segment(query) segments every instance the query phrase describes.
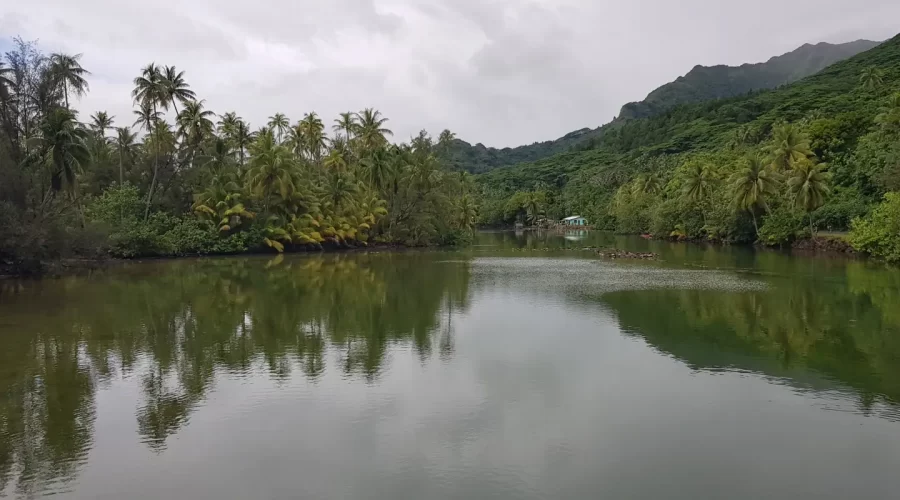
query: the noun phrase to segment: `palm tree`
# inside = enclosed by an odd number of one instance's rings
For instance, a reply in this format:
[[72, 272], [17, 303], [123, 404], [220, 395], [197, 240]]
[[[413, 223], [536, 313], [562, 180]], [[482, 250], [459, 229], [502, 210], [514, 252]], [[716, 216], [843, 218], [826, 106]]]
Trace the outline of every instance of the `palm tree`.
[[887, 104], [879, 109], [879, 113], [875, 118], [875, 123], [879, 125], [886, 130], [900, 128], [900, 93], [894, 93], [888, 100]]
[[50, 59], [51, 69], [58, 84], [61, 88], [65, 97], [65, 107], [69, 110], [69, 91], [71, 90], [74, 95], [80, 97], [84, 95], [90, 88], [85, 77], [91, 74], [80, 65], [79, 60], [82, 56], [82, 54], [69, 55], [60, 53], [56, 53], [51, 55]]
[[347, 169], [348, 164], [344, 156], [340, 150], [333, 148], [325, 158], [324, 163], [324, 167], [328, 170], [342, 172]]
[[226, 175], [234, 170], [235, 162], [230, 146], [226, 138], [216, 138], [207, 145], [206, 145], [201, 155], [197, 156], [197, 164], [209, 171], [212, 177], [218, 177]]
[[460, 228], [466, 230], [470, 230], [475, 226], [477, 214], [477, 208], [471, 196], [466, 194], [461, 197], [457, 207], [458, 209], [459, 219], [458, 223]]
[[90, 117], [92, 121], [91, 128], [98, 133], [99, 137], [105, 137], [106, 129], [112, 128], [114, 117], [110, 117], [106, 111], [99, 111]]
[[703, 205], [709, 198], [715, 183], [715, 179], [713, 171], [708, 165], [697, 162], [694, 162], [689, 166], [685, 175], [682, 191], [682, 198], [699, 207], [703, 219], [704, 227], [708, 227], [707, 220], [706, 211]]
[[205, 100], [198, 101], [186, 101], [184, 110], [178, 115], [178, 122], [179, 134], [184, 138], [186, 143], [194, 147], [198, 145], [207, 137], [212, 136], [215, 128], [211, 117], [215, 116], [214, 112], [204, 109]]
[[348, 142], [352, 140], [354, 132], [357, 128], [358, 124], [356, 117], [352, 112], [339, 113], [339, 118], [335, 120], [332, 130], [337, 133], [343, 131], [345, 137]]
[[358, 122], [358, 135], [362, 140], [365, 149], [369, 151], [383, 145], [387, 142], [385, 136], [392, 136], [393, 132], [383, 126], [389, 120], [382, 117], [380, 112], [371, 108], [366, 108], [360, 113], [355, 114]]
[[285, 132], [290, 129], [290, 123], [288, 118], [283, 113], [277, 113], [269, 118], [268, 127], [277, 133], [277, 142], [281, 143]]
[[756, 209], [761, 208], [769, 212], [767, 198], [777, 193], [779, 182], [778, 174], [767, 168], [760, 156], [750, 156], [746, 161], [744, 168], [733, 176], [731, 183], [734, 203], [737, 208], [748, 211], [751, 215], [757, 236], [759, 231], [756, 215]]
[[184, 71], [177, 71], [176, 66], [165, 66], [162, 75], [162, 83], [167, 101], [172, 104], [177, 117], [179, 113], [176, 103], [178, 101], [185, 105], [189, 102], [196, 100], [196, 95], [194, 91], [190, 90], [190, 86], [186, 82], [184, 78]]
[[55, 191], [60, 191], [65, 183], [66, 189], [74, 200], [77, 186], [76, 175], [90, 162], [90, 153], [86, 144], [87, 131], [79, 126], [72, 111], [61, 108], [56, 108], [42, 121], [40, 128], [40, 135], [33, 139], [39, 149], [49, 160], [51, 167], [51, 188]]
[[367, 174], [368, 182], [376, 188], [379, 193], [384, 193], [388, 187], [396, 172], [397, 157], [402, 154], [397, 150], [390, 150], [378, 149], [369, 156], [361, 161], [364, 174]]
[[234, 141], [234, 147], [238, 150], [240, 166], [243, 169], [245, 162], [245, 153], [253, 140], [253, 133], [251, 132], [249, 124], [239, 119], [235, 130]]
[[150, 104], [139, 104], [139, 109], [132, 112], [137, 117], [133, 125], [138, 126], [149, 133], [152, 129], [155, 122], [159, 120], [161, 116], [160, 112], [154, 110]]
[[236, 114], [236, 112], [227, 112], [219, 117], [217, 124], [217, 132], [221, 135], [228, 139], [233, 135], [238, 123], [240, 119]]
[[884, 77], [884, 71], [876, 66], [869, 66], [862, 71], [859, 79], [864, 89], [871, 91], [877, 90], [879, 88], [883, 85]]
[[795, 207], [802, 208], [806, 211], [809, 218], [809, 227], [811, 235], [815, 235], [812, 217], [812, 212], [822, 206], [830, 191], [828, 184], [831, 175], [824, 171], [825, 165], [806, 160], [796, 165], [787, 183]]
[[[141, 75], [135, 78], [133, 82], [135, 87], [132, 92], [133, 99], [141, 108], [139, 115], [139, 120], [144, 119], [144, 123], [149, 133], [153, 134], [158, 128], [155, 124], [159, 121], [159, 114], [157, 106], [168, 109], [169, 99], [168, 87], [158, 66], [151, 63], [141, 70]], [[158, 173], [159, 155], [159, 140], [154, 140], [155, 150], [153, 172], [152, 178], [146, 201], [145, 218], [149, 217], [149, 212]]]
[[156, 112], [158, 106], [168, 110], [169, 98], [168, 86], [160, 69], [154, 62], [141, 69], [141, 75], [137, 77], [133, 80], [134, 87], [132, 94], [135, 104], [142, 105], [149, 105]]
[[326, 147], [327, 136], [324, 131], [324, 125], [322, 121], [315, 112], [304, 114], [304, 118], [297, 124], [297, 130], [300, 132], [304, 148], [308, 155], [310, 161], [317, 165], [321, 163], [322, 152]]
[[120, 187], [124, 182], [124, 171], [123, 167], [124, 163], [124, 158], [127, 156], [130, 160], [133, 156], [136, 145], [137, 134], [130, 131], [130, 127], [118, 127], [116, 131], [115, 145], [118, 153], [119, 165], [119, 181]]
[[237, 154], [239, 159], [239, 164], [243, 169], [245, 151], [251, 140], [251, 134], [248, 125], [234, 112], [229, 112], [221, 115], [217, 128], [219, 133], [226, 139]]
[[633, 185], [633, 195], [657, 195], [662, 189], [662, 185], [658, 175], [654, 173], [647, 175], [641, 175], [636, 178]]
[[682, 196], [687, 200], [694, 203], [699, 203], [707, 199], [710, 195], [714, 182], [713, 172], [709, 166], [698, 162], [694, 162], [688, 168], [685, 175]]
[[539, 216], [543, 214], [546, 202], [546, 196], [544, 192], [532, 191], [525, 194], [522, 204], [522, 207], [525, 211], [529, 222], [533, 224]]
[[789, 171], [794, 163], [805, 159], [813, 155], [810, 146], [808, 137], [803, 133], [794, 124], [784, 123], [775, 127], [773, 131], [773, 138], [772, 142], [767, 149], [772, 158], [772, 165], [779, 171]]
[[295, 187], [293, 178], [294, 158], [290, 151], [284, 146], [276, 142], [271, 131], [267, 128], [267, 132], [261, 133], [250, 147], [251, 156], [250, 163], [250, 168], [247, 179], [251, 190], [264, 201], [264, 211], [268, 213], [272, 195], [278, 193], [282, 199], [287, 198]]

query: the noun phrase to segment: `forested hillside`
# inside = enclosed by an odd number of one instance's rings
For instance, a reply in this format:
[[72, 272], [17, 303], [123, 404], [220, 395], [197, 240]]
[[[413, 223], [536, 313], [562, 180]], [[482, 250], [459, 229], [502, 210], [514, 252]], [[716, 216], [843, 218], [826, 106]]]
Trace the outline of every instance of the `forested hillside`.
[[474, 146], [460, 139], [454, 139], [446, 152], [446, 159], [452, 168], [473, 173], [482, 173], [497, 167], [536, 161], [557, 154], [588, 147], [604, 134], [625, 120], [648, 117], [680, 105], [742, 95], [754, 90], [769, 89], [795, 81], [818, 72], [832, 64], [874, 47], [880, 43], [864, 40], [840, 44], [821, 43], [814, 45], [807, 44], [791, 52], [775, 57], [764, 63], [746, 64], [736, 67], [722, 65], [710, 67], [697, 66], [686, 75], [651, 92], [644, 101], [629, 103], [623, 106], [618, 117], [613, 123], [593, 129], [585, 128], [570, 133], [558, 139], [512, 148], [491, 148], [479, 143]]
[[[887, 193], [900, 189], [900, 35], [871, 50], [834, 65], [813, 76], [775, 90], [674, 108], [654, 117], [629, 121], [602, 136], [589, 150], [562, 154], [531, 163], [497, 169], [478, 178], [484, 193], [483, 224], [505, 224], [526, 213], [534, 219], [543, 213], [554, 218], [577, 212], [588, 217], [597, 226], [628, 232], [648, 232], [662, 236], [784, 243], [819, 229], [847, 230], [854, 218], [869, 215]], [[872, 252], [872, 243], [857, 239], [857, 247]], [[891, 206], [875, 212], [875, 217], [888, 217]], [[517, 201], [531, 199], [528, 210]], [[896, 214], [900, 215], [900, 198], [896, 198]], [[859, 235], [864, 226], [862, 218], [857, 225]]]

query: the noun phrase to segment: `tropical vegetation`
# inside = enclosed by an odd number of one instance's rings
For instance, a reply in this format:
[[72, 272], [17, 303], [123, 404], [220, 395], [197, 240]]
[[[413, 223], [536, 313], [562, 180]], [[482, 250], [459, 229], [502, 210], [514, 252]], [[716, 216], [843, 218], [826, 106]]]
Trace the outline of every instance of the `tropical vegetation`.
[[523, 193], [538, 192], [546, 202], [543, 208], [547, 218], [557, 219], [574, 214], [585, 215], [594, 227], [628, 233], [644, 233], [658, 237], [783, 245], [815, 235], [820, 231], [851, 232], [847, 240], [859, 250], [887, 257], [890, 253], [856, 234], [894, 216], [890, 205], [900, 187], [900, 36], [834, 65], [810, 77], [773, 90], [675, 107], [644, 119], [618, 120], [604, 127], [604, 133], [546, 159], [494, 169], [477, 177], [481, 198], [480, 223], [495, 226], [527, 221], [524, 212], [505, 210], [509, 204], [516, 205]]
[[153, 63], [144, 66], [133, 80], [133, 117], [113, 116], [99, 110], [82, 121], [73, 104], [88, 91], [89, 71], [80, 65], [81, 55], [43, 54], [34, 43], [18, 39], [0, 64], [0, 207], [4, 215], [0, 224], [0, 263], [14, 270], [40, 267], [41, 262], [54, 259], [108, 254], [124, 257], [241, 252], [251, 250], [281, 251], [364, 246], [374, 242], [408, 245], [458, 244], [468, 240], [476, 220], [477, 209], [471, 176], [449, 171], [436, 154], [454, 134], [442, 133], [443, 143], [435, 141], [424, 131], [405, 144], [393, 144], [387, 118], [374, 108], [342, 114], [330, 125], [313, 111], [294, 122], [282, 113], [274, 113], [265, 125], [255, 129], [234, 111], [216, 115], [190, 87], [185, 71]]

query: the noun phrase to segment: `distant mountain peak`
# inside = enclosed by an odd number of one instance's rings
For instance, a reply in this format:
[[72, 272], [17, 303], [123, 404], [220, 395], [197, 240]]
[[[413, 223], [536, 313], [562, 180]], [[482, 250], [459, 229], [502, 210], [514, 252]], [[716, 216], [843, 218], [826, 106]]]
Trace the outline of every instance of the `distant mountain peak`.
[[[619, 124], [626, 120], [649, 117], [677, 106], [746, 94], [752, 91], [775, 88], [810, 76], [837, 62], [844, 60], [873, 48], [881, 43], [867, 40], [858, 40], [840, 44], [822, 42], [814, 44], [807, 43], [790, 52], [769, 58], [766, 62], [746, 63], [739, 66], [716, 65], [712, 66], [696, 65], [686, 74], [654, 90], [642, 101], [625, 104], [617, 117], [613, 118], [612, 124]], [[497, 149], [480, 143], [473, 145], [457, 138], [453, 143], [448, 160], [454, 168], [476, 173], [488, 171], [501, 166], [532, 162], [558, 154], [575, 150], [597, 140], [610, 129], [609, 125], [592, 129], [584, 128], [573, 131], [558, 139], [510, 148]]]
[[643, 101], [628, 103], [623, 106], [618, 116], [620, 120], [648, 117], [680, 105], [736, 96], [757, 90], [768, 89], [796, 81], [816, 73], [835, 63], [875, 47], [881, 43], [865, 39], [839, 44], [820, 42], [815, 44], [805, 43], [793, 51], [773, 57], [762, 63], [746, 63], [739, 66], [716, 65], [712, 66], [697, 65], [683, 76], [652, 91]]

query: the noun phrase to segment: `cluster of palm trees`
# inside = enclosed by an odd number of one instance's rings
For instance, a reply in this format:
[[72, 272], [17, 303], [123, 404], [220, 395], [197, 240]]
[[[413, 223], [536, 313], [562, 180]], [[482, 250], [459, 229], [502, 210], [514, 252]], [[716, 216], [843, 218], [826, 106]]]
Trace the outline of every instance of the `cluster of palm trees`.
[[92, 115], [87, 123], [80, 123], [69, 102], [87, 93], [89, 72], [80, 66], [80, 55], [55, 54], [44, 57], [33, 44], [20, 41], [0, 70], [0, 124], [4, 133], [0, 150], [16, 168], [0, 172], [0, 183], [19, 189], [25, 211], [56, 203], [55, 192], [68, 191], [68, 208], [80, 213], [91, 197], [129, 182], [139, 188], [143, 198], [143, 219], [156, 210], [193, 214], [212, 223], [223, 236], [253, 229], [262, 232], [264, 243], [280, 251], [291, 246], [364, 243], [373, 235], [385, 240], [413, 244], [439, 243], [449, 232], [472, 230], [475, 219], [474, 186], [469, 175], [447, 171], [438, 159], [438, 152], [449, 147], [454, 135], [446, 130], [437, 145], [424, 131], [407, 144], [392, 145], [386, 118], [374, 108], [340, 114], [329, 129], [314, 111], [294, 123], [280, 112], [270, 117], [267, 124], [255, 130], [234, 112], [215, 115], [186, 82], [185, 73], [174, 66], [146, 65], [133, 82], [134, 124], [117, 127], [116, 118], [101, 110]]
[[[830, 191], [829, 185], [830, 177], [825, 165], [816, 161], [807, 136], [796, 124], [783, 123], [774, 126], [771, 141], [762, 152], [748, 155], [740, 163], [739, 168], [730, 175], [725, 174], [717, 166], [701, 161], [693, 161], [685, 165], [680, 175], [670, 181], [681, 184], [677, 196], [681, 201], [695, 207], [700, 211], [706, 233], [711, 235], [714, 231], [707, 219], [707, 212], [713, 209], [712, 202], [715, 193], [724, 188], [728, 193], [736, 210], [745, 211], [751, 216], [756, 236], [759, 234], [758, 216], [770, 213], [773, 199], [784, 200], [793, 207], [804, 211], [808, 216], [810, 233], [815, 234], [812, 213], [823, 205]], [[667, 189], [658, 172], [638, 176], [628, 184], [622, 186], [614, 199], [614, 203], [621, 203], [625, 200], [645, 196], [660, 196]]]

